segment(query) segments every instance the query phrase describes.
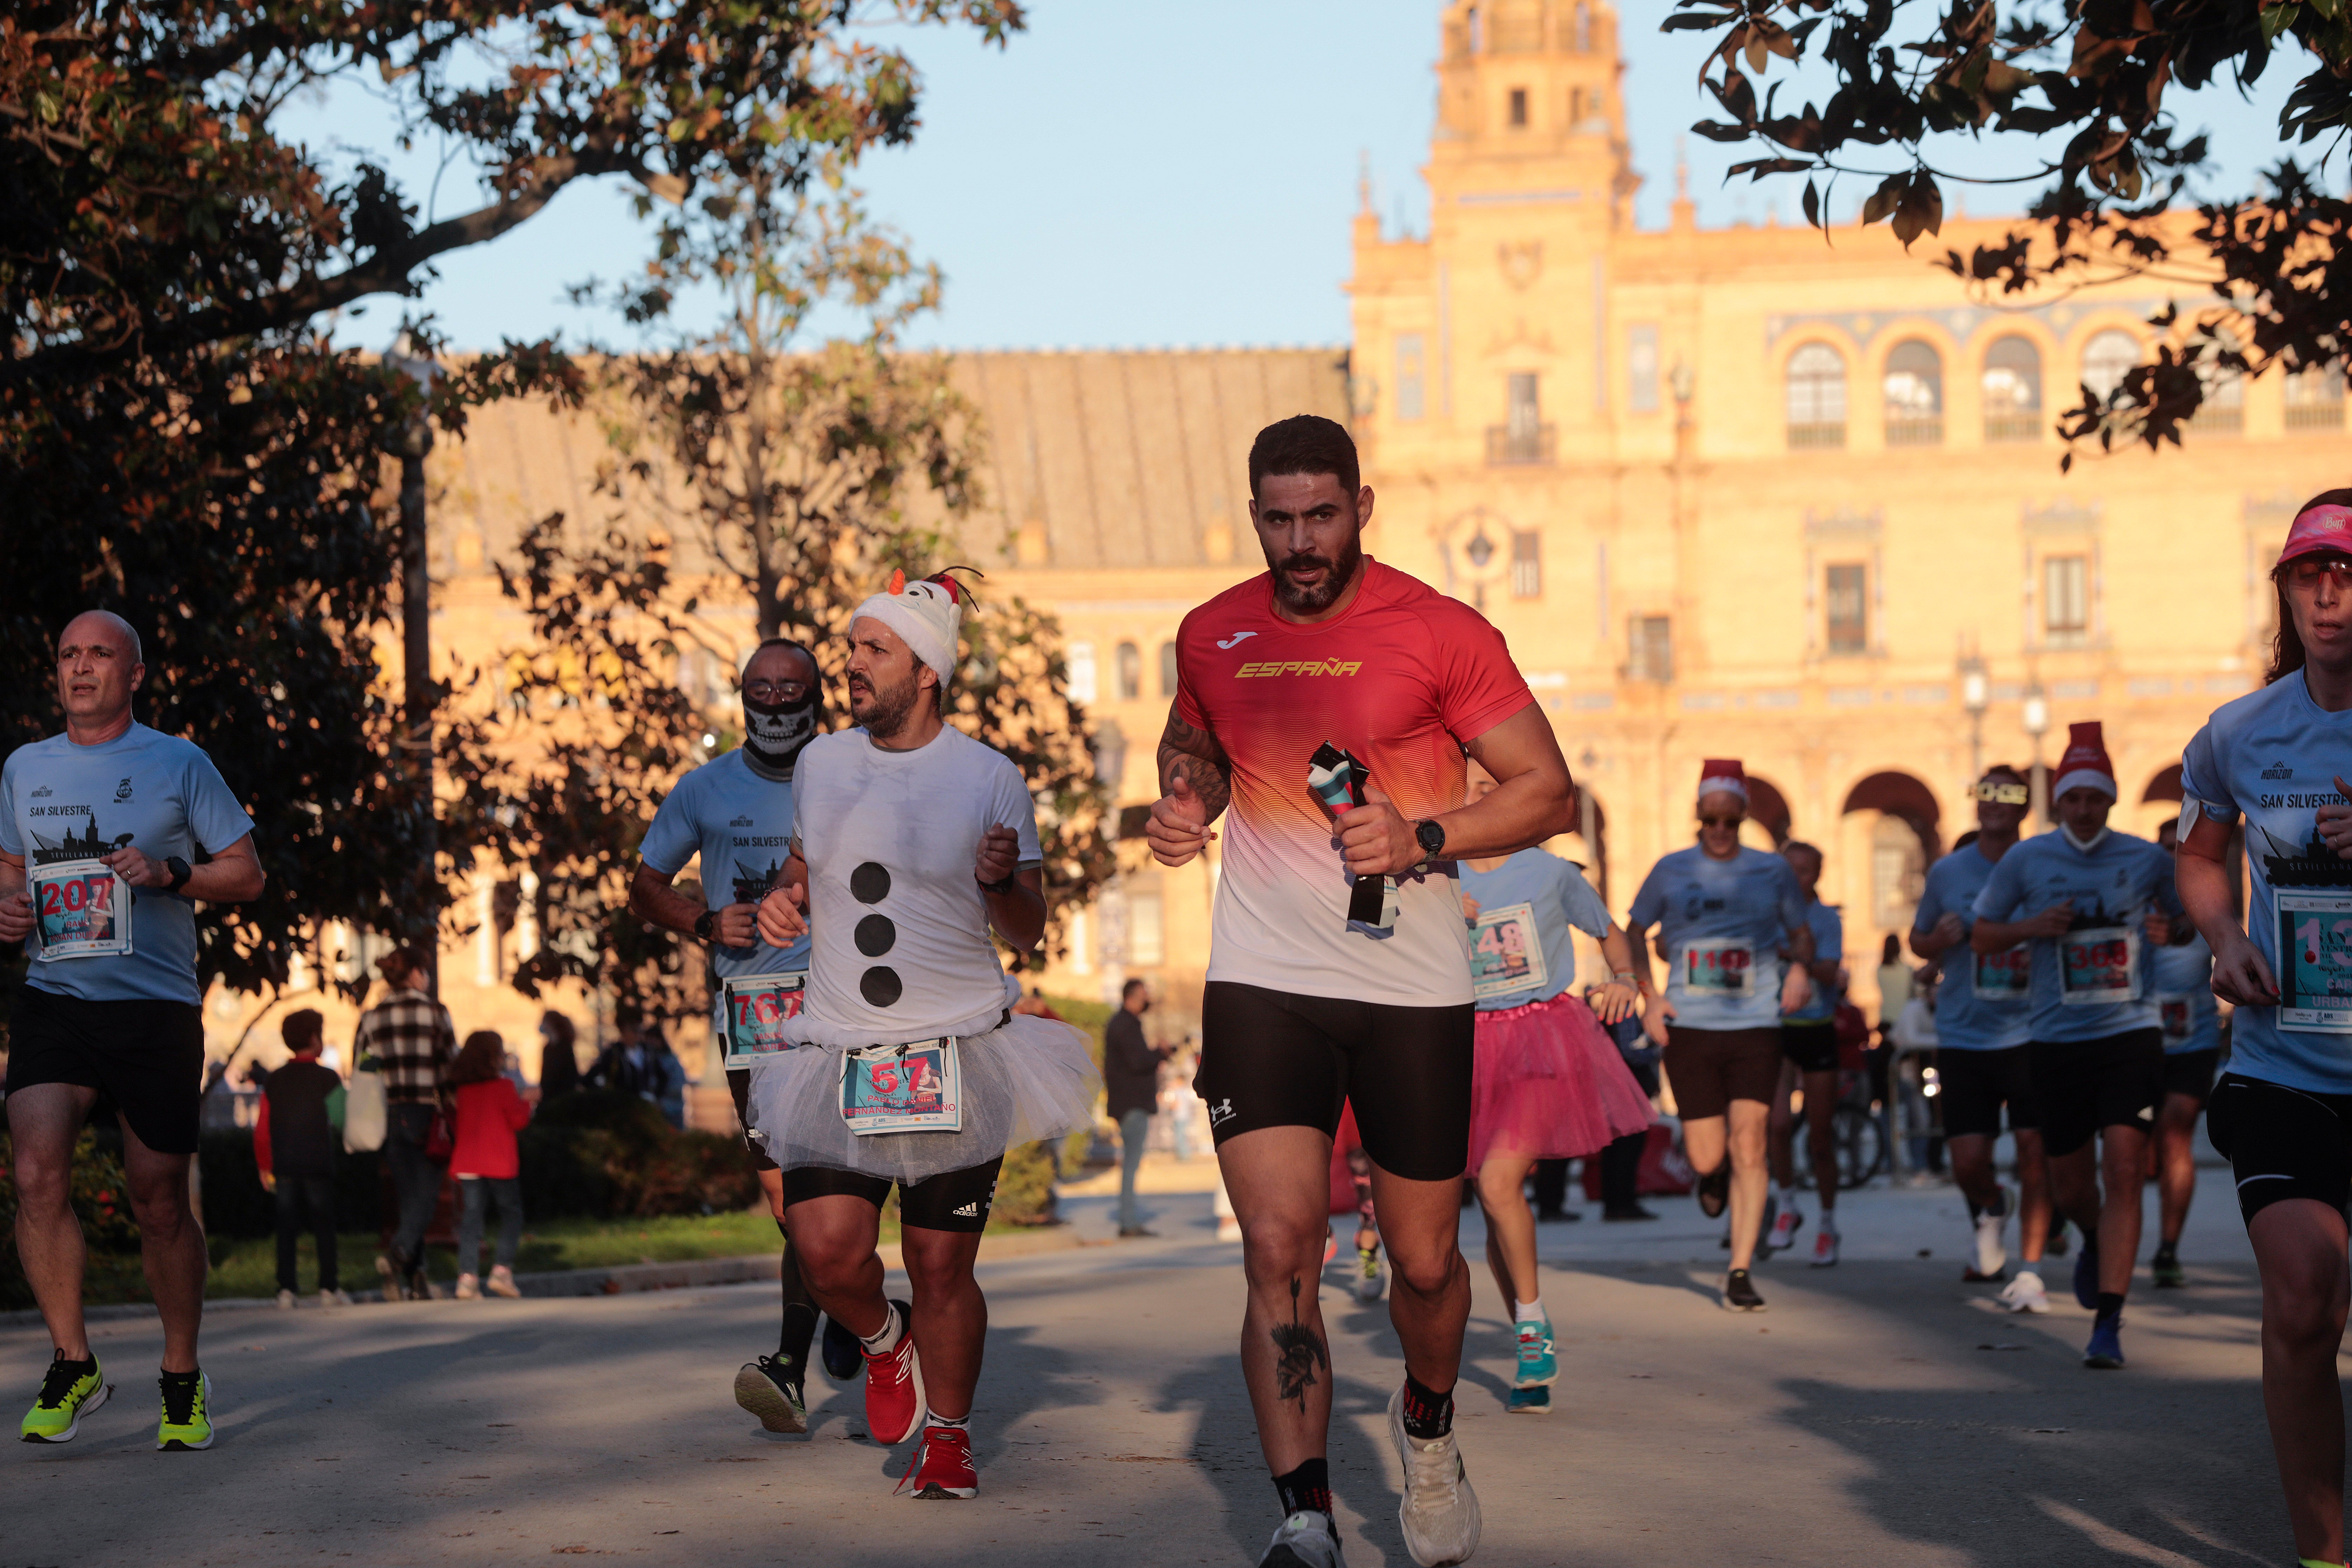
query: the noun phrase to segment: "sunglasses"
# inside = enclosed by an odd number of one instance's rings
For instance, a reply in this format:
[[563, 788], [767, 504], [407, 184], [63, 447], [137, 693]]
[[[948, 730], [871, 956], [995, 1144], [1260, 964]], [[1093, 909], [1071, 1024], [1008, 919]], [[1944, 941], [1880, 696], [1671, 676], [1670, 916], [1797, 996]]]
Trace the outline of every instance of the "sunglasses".
[[2325, 575], [2339, 592], [2352, 588], [2352, 557], [2332, 555], [2301, 558], [2291, 563], [2284, 570], [2285, 578], [2294, 585], [2306, 588], [2316, 585]]
[[2031, 797], [2028, 786], [2015, 783], [2004, 782], [1998, 783], [1987, 781], [1977, 784], [1974, 787], [1975, 797], [1980, 801], [2007, 805], [2024, 805], [2029, 803]]
[[1736, 828], [1745, 820], [1742, 815], [1702, 816], [1696, 819], [1702, 826], [1715, 828]]

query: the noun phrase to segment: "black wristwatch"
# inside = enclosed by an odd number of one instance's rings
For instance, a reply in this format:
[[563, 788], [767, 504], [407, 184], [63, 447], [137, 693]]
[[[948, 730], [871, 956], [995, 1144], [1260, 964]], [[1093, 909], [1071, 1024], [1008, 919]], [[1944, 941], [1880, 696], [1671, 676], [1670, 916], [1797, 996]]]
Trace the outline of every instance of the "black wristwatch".
[[1445, 843], [1445, 831], [1435, 819], [1423, 819], [1415, 823], [1414, 835], [1416, 841], [1423, 852], [1423, 858], [1424, 863], [1434, 861], [1442, 857]]
[[697, 938], [708, 943], [714, 939], [719, 911], [707, 910], [695, 921], [692, 930]]
[[998, 895], [1009, 894], [1017, 885], [1017, 872], [1008, 872], [1004, 877], [994, 882], [978, 881], [978, 885], [986, 892]]
[[177, 894], [192, 877], [192, 868], [185, 859], [177, 856], [166, 857], [163, 863], [170, 877], [166, 890]]

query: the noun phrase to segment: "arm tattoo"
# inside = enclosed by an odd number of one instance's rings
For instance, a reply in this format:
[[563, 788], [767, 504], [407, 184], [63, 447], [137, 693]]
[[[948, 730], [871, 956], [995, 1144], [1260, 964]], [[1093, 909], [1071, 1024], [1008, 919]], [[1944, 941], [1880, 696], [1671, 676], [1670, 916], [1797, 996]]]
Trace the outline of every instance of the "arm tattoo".
[[1162, 790], [1167, 792], [1180, 777], [1185, 780], [1204, 806], [1209, 820], [1214, 822], [1229, 805], [1231, 764], [1213, 732], [1189, 725], [1172, 709], [1160, 747], [1159, 759]]
[[1288, 1325], [1276, 1325], [1269, 1331], [1279, 1354], [1276, 1365], [1277, 1397], [1286, 1401], [1295, 1397], [1303, 1415], [1307, 1409], [1307, 1390], [1316, 1384], [1318, 1368], [1328, 1373], [1329, 1363], [1323, 1341], [1299, 1320], [1300, 1280], [1295, 1276], [1290, 1284], [1294, 1321]]

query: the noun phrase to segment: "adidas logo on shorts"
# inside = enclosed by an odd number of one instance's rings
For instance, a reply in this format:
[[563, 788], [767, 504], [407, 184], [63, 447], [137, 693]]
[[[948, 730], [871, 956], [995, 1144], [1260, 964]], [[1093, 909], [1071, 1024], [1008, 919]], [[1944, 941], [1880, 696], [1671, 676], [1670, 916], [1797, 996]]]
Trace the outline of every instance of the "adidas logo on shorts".
[[977, 1217], [979, 1211], [977, 1201], [964, 1205], [951, 1211], [953, 1217]]

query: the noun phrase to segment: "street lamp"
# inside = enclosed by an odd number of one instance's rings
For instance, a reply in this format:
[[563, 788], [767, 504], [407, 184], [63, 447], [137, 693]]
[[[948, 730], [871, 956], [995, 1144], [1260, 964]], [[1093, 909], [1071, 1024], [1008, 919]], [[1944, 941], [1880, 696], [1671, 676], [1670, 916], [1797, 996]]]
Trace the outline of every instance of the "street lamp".
[[1984, 716], [1989, 707], [1990, 692], [1986, 668], [1980, 657], [1971, 654], [1959, 660], [1958, 672], [1963, 706], [1970, 720], [1970, 760], [1969, 780], [1971, 785], [1982, 775], [1982, 728]]
[[2042, 760], [2042, 741], [2050, 727], [2046, 693], [2037, 679], [2024, 692], [2021, 711], [2022, 726], [2032, 741], [2031, 790], [2034, 826], [2038, 831], [2048, 826], [2047, 776]]
[[[419, 898], [410, 908], [431, 907], [425, 894], [435, 878], [437, 855], [437, 810], [435, 795], [434, 699], [430, 667], [430, 597], [425, 499], [425, 459], [434, 446], [434, 434], [425, 405], [440, 370], [431, 358], [415, 352], [415, 337], [405, 332], [384, 355], [385, 365], [407, 378], [420, 395], [416, 408], [405, 420], [383, 432], [383, 447], [402, 461], [400, 542], [403, 566], [404, 692], [407, 733], [403, 742], [415, 778], [420, 779], [425, 808], [415, 889]], [[428, 992], [437, 999], [437, 941], [423, 944], [428, 959]]]

